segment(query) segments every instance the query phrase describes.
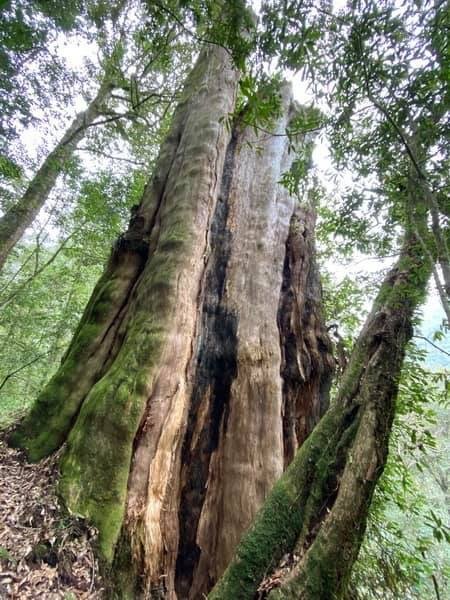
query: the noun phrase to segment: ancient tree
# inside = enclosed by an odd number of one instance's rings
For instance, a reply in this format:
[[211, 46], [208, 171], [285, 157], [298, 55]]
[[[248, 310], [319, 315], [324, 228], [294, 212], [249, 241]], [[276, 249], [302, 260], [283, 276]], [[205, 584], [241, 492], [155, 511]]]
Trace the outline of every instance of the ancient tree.
[[[242, 110], [238, 68], [252, 49], [228, 44], [228, 32], [239, 37], [238, 18], [222, 30], [182, 31], [205, 43], [184, 88], [150, 180], [132, 213], [128, 228], [117, 240], [61, 365], [11, 439], [36, 461], [62, 448], [60, 491], [68, 510], [91, 521], [99, 529], [99, 549], [117, 598], [142, 598], [249, 600], [258, 595], [274, 599], [330, 600], [343, 597], [363, 537], [373, 492], [385, 465], [400, 373], [416, 315], [431, 274], [436, 280], [444, 306], [448, 312], [448, 197], [443, 143], [448, 107], [445, 60], [441, 5], [413, 44], [399, 44], [397, 7], [369, 2], [343, 15], [319, 9], [320, 19], [311, 25], [312, 6], [292, 18], [293, 5], [267, 3], [264, 24], [267, 32], [254, 44], [268, 61], [276, 52], [282, 66], [300, 69], [314, 48], [320, 60], [312, 61], [334, 108], [328, 122], [337, 162], [354, 168], [364, 193], [343, 207], [343, 228], [353, 241], [389, 249], [399, 255], [384, 280], [328, 407], [328, 396], [334, 361], [321, 313], [321, 295], [314, 250], [315, 210], [306, 200], [301, 204], [280, 183], [294, 162], [293, 133], [321, 128], [324, 118], [316, 113], [314, 122], [300, 118], [288, 85], [279, 86], [279, 105], [269, 125], [248, 118], [255, 106], [268, 117], [262, 91], [250, 90], [248, 107]], [[354, 223], [364, 209], [377, 224], [386, 219], [375, 241]], [[415, 73], [416, 51], [427, 47], [429, 65]], [[417, 18], [405, 12], [409, 24], [416, 28]], [[230, 3], [239, 12], [244, 5]]]
[[229, 124], [235, 103], [239, 74], [226, 50], [218, 45], [206, 45], [189, 76], [153, 174], [126, 232], [118, 239], [58, 372], [44, 389], [31, 412], [13, 436], [14, 443], [25, 448], [34, 461], [65, 445], [61, 465], [60, 492], [70, 510], [91, 520], [98, 527], [101, 553], [116, 575], [116, 592], [123, 597], [139, 597], [140, 592], [166, 598], [199, 598], [211, 589], [230, 561], [243, 531], [248, 527], [272, 487], [325, 410], [334, 360], [320, 310], [320, 286], [314, 258], [314, 210], [306, 204], [302, 206], [278, 183], [294, 159], [284, 132], [296, 112], [288, 85], [280, 90], [280, 110], [273, 123], [274, 135], [248, 128], [238, 114]]

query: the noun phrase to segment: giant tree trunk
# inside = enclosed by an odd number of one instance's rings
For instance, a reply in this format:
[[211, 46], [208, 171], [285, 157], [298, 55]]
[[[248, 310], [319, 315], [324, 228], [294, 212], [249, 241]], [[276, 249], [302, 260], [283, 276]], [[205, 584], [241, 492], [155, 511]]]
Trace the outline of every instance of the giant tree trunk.
[[111, 92], [111, 84], [106, 77], [101, 85], [97, 94], [86, 109], [77, 115], [56, 146], [47, 157], [32, 179], [23, 195], [0, 219], [0, 269], [2, 268], [9, 254], [26, 230], [32, 223], [45, 203], [58, 178], [64, 171], [65, 166], [72, 156], [78, 144], [84, 137], [87, 129], [99, 115], [103, 104]]
[[[208, 597], [212, 600], [251, 600], [259, 588], [269, 600], [291, 599], [302, 600], [338, 600], [345, 592], [352, 566], [357, 556], [364, 532], [373, 491], [385, 464], [399, 378], [406, 345], [411, 337], [414, 311], [424, 297], [432, 265], [425, 259], [423, 248], [413, 232], [408, 232], [399, 260], [386, 277], [370, 314], [357, 342], [339, 388], [336, 399], [273, 489], [253, 524], [238, 547], [236, 555], [221, 580]], [[293, 563], [275, 589], [271, 589], [271, 575], [286, 554], [291, 554]], [[420, 218], [426, 229], [426, 214], [422, 209]]]
[[282, 87], [282, 111], [274, 126], [278, 135], [255, 135], [251, 129], [227, 126], [227, 119], [234, 106], [238, 77], [227, 52], [218, 46], [205, 47], [189, 77], [151, 180], [127, 231], [117, 243], [58, 372], [39, 397], [31, 413], [14, 438], [35, 461], [67, 442], [61, 466], [61, 493], [70, 509], [92, 520], [99, 529], [101, 550], [117, 575], [119, 595], [127, 597], [201, 598], [213, 585], [233, 555], [236, 544], [279, 476], [324, 410], [333, 362], [320, 311], [320, 290], [314, 260], [314, 211], [300, 207], [278, 182], [292, 161], [284, 131], [294, 111], [289, 88]]

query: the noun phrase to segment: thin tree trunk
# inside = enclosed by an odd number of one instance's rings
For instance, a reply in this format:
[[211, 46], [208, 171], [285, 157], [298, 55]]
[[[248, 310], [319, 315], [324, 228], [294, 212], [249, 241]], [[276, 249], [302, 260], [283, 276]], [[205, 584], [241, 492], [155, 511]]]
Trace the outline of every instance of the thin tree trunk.
[[[422, 246], [413, 233], [408, 233], [399, 260], [386, 277], [370, 314], [356, 344], [335, 401], [299, 451], [281, 479], [277, 482], [252, 526], [239, 545], [235, 557], [220, 581], [208, 597], [212, 600], [251, 600], [259, 589], [266, 589], [265, 596], [271, 599], [334, 600], [342, 597], [364, 533], [367, 515], [375, 485], [385, 465], [399, 377], [407, 343], [412, 335], [413, 312], [424, 297], [432, 266], [424, 257]], [[294, 563], [280, 585], [271, 591], [270, 576], [285, 555], [291, 553]]]
[[85, 135], [87, 129], [101, 113], [102, 106], [108, 97], [112, 88], [106, 76], [95, 97], [86, 109], [77, 115], [56, 146], [47, 157], [32, 179], [23, 195], [0, 219], [0, 269], [2, 268], [10, 252], [21, 238], [27, 228], [31, 225], [41, 209], [44, 205], [60, 174], [64, 172], [65, 165], [72, 156], [79, 142]]
[[12, 439], [25, 448], [35, 461], [68, 441], [61, 466], [61, 494], [71, 510], [90, 519], [99, 528], [101, 550], [116, 579], [116, 593], [122, 597], [199, 598], [210, 589], [225, 568], [243, 531], [248, 527], [274, 482], [324, 411], [334, 361], [320, 311], [320, 287], [314, 261], [314, 210], [300, 207], [278, 182], [292, 161], [284, 131], [293, 113], [290, 89], [282, 88], [282, 113], [274, 125], [277, 135], [254, 135], [253, 130], [226, 126], [233, 109], [239, 76], [223, 47], [206, 45], [188, 79], [153, 176], [125, 234], [118, 241], [59, 371], [38, 399], [30, 415]]

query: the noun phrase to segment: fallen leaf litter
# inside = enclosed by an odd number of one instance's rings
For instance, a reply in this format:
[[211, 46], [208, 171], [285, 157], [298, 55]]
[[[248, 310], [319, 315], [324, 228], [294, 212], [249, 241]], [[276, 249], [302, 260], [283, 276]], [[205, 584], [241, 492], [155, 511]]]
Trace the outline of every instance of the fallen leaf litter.
[[56, 492], [56, 486], [58, 474], [57, 463], [58, 456], [54, 455], [35, 464], [28, 464], [22, 452], [8, 447], [2, 435], [0, 441], [0, 599], [91, 600], [102, 599], [104, 590], [93, 548], [96, 540], [96, 531], [81, 520], [70, 517], [62, 510]]

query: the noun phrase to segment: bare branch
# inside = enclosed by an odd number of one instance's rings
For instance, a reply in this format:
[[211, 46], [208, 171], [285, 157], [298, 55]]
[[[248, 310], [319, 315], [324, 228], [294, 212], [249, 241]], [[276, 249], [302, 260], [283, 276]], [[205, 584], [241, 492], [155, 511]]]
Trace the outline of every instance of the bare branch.
[[78, 230], [75, 230], [63, 241], [53, 255], [42, 265], [15, 290], [2, 302], [0, 302], [0, 308], [6, 307], [17, 295], [21, 290], [25, 287], [36, 277], [41, 273], [49, 266], [51, 265], [69, 241], [74, 235]]
[[15, 375], [29, 366], [30, 366], [49, 354], [51, 352], [49, 351], [46, 352], [38, 355], [31, 360], [6, 375], [0, 384], [0, 390], [3, 388], [8, 381], [10, 379]]
[[424, 340], [436, 349], [444, 354], [448, 356], [450, 356], [450, 353], [445, 350], [439, 346], [437, 345], [428, 338], [425, 336], [415, 334], [414, 337], [420, 339]]
[[138, 161], [124, 157], [115, 156], [99, 150], [91, 148], [84, 147], [80, 147], [76, 150], [86, 152], [103, 156], [111, 160], [115, 160], [122, 161], [133, 164], [137, 166], [146, 166], [145, 162]]

